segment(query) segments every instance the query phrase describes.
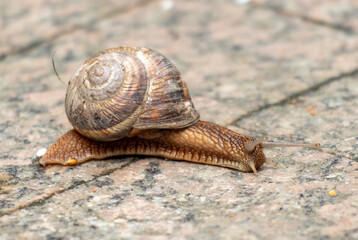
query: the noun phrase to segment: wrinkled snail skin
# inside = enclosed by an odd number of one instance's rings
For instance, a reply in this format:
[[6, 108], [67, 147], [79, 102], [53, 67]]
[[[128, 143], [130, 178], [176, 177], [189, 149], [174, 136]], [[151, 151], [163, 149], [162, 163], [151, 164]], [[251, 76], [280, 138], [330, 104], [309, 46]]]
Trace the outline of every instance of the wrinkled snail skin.
[[101, 159], [118, 155], [146, 155], [163, 157], [175, 160], [182, 160], [231, 168], [245, 172], [256, 172], [259, 167], [265, 163], [275, 164], [266, 159], [262, 149], [268, 147], [319, 147], [319, 145], [293, 144], [277, 144], [264, 140], [242, 135], [210, 122], [199, 121], [199, 114], [194, 107], [186, 85], [176, 67], [164, 56], [158, 52], [147, 48], [131, 47], [118, 47], [99, 52], [82, 64], [69, 82], [66, 95], [65, 104], [66, 115], [74, 129], [68, 132], [52, 145], [40, 160], [40, 164], [45, 165], [57, 164], [68, 165], [76, 165], [92, 159]]
[[265, 156], [260, 146], [256, 146], [252, 152], [245, 152], [244, 142], [252, 141], [256, 138], [242, 135], [212, 123], [203, 121], [198, 121], [197, 123], [189, 127], [182, 129], [160, 130], [148, 130], [134, 137], [126, 137], [119, 140], [108, 142], [101, 142], [89, 139], [72, 130], [63, 135], [59, 140], [50, 147], [46, 153], [40, 160], [40, 164], [45, 165], [55, 164], [70, 165], [76, 165], [92, 159], [102, 159], [113, 156], [122, 155], [146, 155], [162, 157], [174, 160], [183, 160], [187, 161], [231, 168], [244, 172], [251, 172], [253, 171], [249, 164], [254, 164], [256, 170], [265, 162]]

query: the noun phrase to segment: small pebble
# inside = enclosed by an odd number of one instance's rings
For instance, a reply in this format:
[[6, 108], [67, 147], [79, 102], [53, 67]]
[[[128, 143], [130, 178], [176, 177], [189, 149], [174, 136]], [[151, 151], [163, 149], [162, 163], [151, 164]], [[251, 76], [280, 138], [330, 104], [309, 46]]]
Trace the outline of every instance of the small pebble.
[[36, 155], [39, 157], [41, 157], [45, 154], [47, 149], [46, 148], [42, 148], [38, 150]]
[[66, 164], [71, 166], [75, 165], [79, 164], [78, 163], [77, 159], [73, 158], [69, 159], [66, 163]]
[[162, 0], [161, 3], [160, 3], [163, 10], [171, 10], [174, 6], [174, 1], [172, 0]]
[[306, 109], [309, 114], [313, 116], [314, 116], [318, 113], [315, 112], [315, 107], [316, 109], [317, 105], [312, 105], [314, 106], [311, 106]]
[[235, 0], [236, 4], [240, 5], [244, 5], [249, 3], [251, 1], [249, 0]]
[[330, 197], [335, 196], [337, 195], [337, 194], [335, 190], [330, 190], [329, 192], [329, 196], [332, 196]]

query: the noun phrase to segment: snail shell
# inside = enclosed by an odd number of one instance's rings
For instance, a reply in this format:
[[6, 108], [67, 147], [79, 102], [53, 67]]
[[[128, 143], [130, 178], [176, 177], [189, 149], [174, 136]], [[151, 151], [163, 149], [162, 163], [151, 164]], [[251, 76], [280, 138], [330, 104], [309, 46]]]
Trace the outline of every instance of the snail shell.
[[70, 80], [65, 99], [65, 108], [68, 119], [74, 128], [83, 135], [93, 140], [106, 141], [113, 141], [129, 135], [134, 129], [175, 129], [187, 127], [198, 121], [199, 113], [195, 110], [185, 83], [176, 67], [164, 56], [158, 52], [147, 48], [129, 47], [118, 47], [99, 52], [85, 62]]

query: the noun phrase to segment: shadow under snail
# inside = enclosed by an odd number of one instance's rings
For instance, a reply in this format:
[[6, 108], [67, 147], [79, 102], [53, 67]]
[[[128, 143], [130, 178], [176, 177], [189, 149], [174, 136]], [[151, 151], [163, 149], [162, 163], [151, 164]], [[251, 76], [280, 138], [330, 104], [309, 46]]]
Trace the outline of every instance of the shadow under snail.
[[57, 164], [68, 165], [76, 165], [92, 159], [101, 159], [118, 155], [146, 155], [157, 156], [175, 160], [182, 160], [231, 168], [244, 172], [254, 172], [266, 162], [274, 165], [271, 161], [267, 160], [263, 152], [263, 148], [274, 147], [302, 147], [319, 148], [320, 144], [291, 144], [267, 142], [267, 139], [260, 139], [240, 134], [210, 122], [199, 121], [199, 114], [194, 107], [185, 83], [176, 67], [164, 56], [156, 51], [147, 48], [131, 47], [118, 47], [99, 52], [85, 62], [77, 71], [69, 82], [65, 102], [65, 110], [68, 118], [74, 129], [66, 133], [55, 142], [40, 159], [40, 164], [45, 165]]

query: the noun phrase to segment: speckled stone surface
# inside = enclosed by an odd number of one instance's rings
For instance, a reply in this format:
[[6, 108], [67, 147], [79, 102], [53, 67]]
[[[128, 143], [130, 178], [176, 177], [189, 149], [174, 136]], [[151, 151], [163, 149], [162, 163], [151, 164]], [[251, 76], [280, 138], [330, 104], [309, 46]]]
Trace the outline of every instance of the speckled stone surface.
[[295, 0], [291, 1], [269, 0], [252, 0], [252, 4], [257, 4], [256, 7], [261, 6], [265, 8], [269, 8], [280, 13], [281, 14], [300, 18], [313, 24], [317, 24], [348, 33], [357, 33], [358, 29], [358, 17], [357, 13], [358, 9], [358, 1], [323, 0], [312, 1], [308, 0]]
[[[116, 1], [48, 1], [38, 0], [28, 3], [4, 0], [0, 5], [0, 239], [278, 239], [358, 239], [358, 131], [356, 127], [358, 122], [358, 5], [353, 1], [267, 1], [263, 0], [189, 1], [156, 0]], [[62, 79], [66, 82], [85, 59], [95, 52], [120, 45], [146, 46], [160, 51], [176, 64], [188, 85], [193, 101], [203, 120], [208, 120], [252, 136], [267, 137], [275, 141], [320, 142], [323, 146], [321, 150], [281, 149], [265, 149], [266, 157], [278, 164], [277, 169], [265, 164], [256, 175], [218, 167], [140, 156], [118, 157], [71, 167], [55, 166], [44, 168], [38, 164], [37, 150], [49, 147], [57, 138], [71, 128], [64, 112], [65, 85], [58, 81], [52, 69], [51, 58], [55, 50], [56, 67]], [[335, 190], [336, 196], [329, 196], [329, 190]]]

